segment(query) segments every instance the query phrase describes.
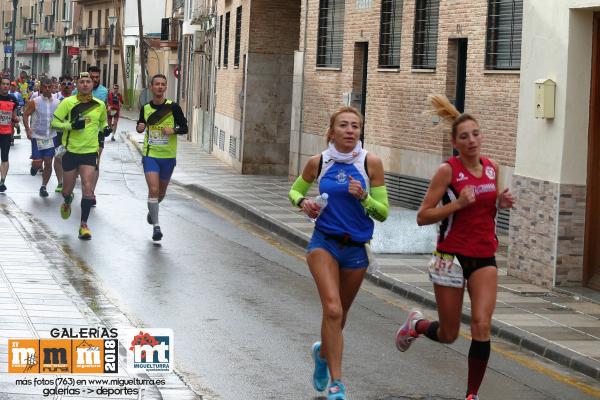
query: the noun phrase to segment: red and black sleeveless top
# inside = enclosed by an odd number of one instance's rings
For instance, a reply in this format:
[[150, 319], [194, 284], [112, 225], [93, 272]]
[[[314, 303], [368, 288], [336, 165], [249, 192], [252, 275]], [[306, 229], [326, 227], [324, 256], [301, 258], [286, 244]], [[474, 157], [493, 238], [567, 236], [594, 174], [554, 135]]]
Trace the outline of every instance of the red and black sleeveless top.
[[12, 120], [13, 110], [18, 106], [17, 100], [13, 96], [9, 95], [0, 95], [0, 134], [5, 135], [12, 134], [13, 130], [13, 125]]
[[452, 168], [452, 179], [442, 199], [442, 205], [447, 204], [454, 200], [458, 199], [461, 191], [466, 185], [472, 185], [475, 189], [476, 201], [465, 208], [454, 213], [441, 222], [438, 239], [437, 248], [439, 252], [458, 254], [469, 257], [485, 258], [494, 256], [498, 246], [498, 242], [495, 232], [496, 227], [495, 220], [497, 209], [496, 203], [497, 195], [496, 179], [497, 171], [491, 161], [483, 157], [479, 158], [484, 170], [481, 177], [477, 178], [464, 166], [460, 158], [453, 157], [446, 161]]

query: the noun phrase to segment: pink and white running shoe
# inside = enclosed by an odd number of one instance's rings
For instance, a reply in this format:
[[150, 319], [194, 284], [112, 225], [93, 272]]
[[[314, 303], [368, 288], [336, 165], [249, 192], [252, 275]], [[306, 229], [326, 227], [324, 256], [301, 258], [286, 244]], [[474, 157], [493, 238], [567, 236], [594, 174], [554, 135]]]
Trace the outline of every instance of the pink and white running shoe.
[[395, 340], [397, 349], [402, 352], [405, 352], [410, 346], [413, 341], [419, 336], [415, 329], [416, 323], [420, 320], [424, 318], [421, 312], [417, 310], [411, 310], [408, 315], [405, 321], [397, 332]]

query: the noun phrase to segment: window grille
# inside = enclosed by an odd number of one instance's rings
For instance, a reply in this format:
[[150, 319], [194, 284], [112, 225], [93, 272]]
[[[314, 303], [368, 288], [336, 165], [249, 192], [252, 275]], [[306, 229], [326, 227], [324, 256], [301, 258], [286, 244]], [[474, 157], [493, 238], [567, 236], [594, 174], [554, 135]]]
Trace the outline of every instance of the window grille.
[[379, 60], [379, 67], [384, 68], [400, 68], [400, 63], [401, 33], [402, 29], [402, 16], [403, 0], [382, 0], [381, 12], [380, 33]]
[[230, 12], [227, 12], [225, 18], [225, 29], [223, 57], [223, 65], [226, 69], [228, 66], [229, 44], [230, 20]]
[[219, 18], [219, 37], [218, 60], [218, 68], [221, 68], [222, 44], [223, 45], [222, 39], [223, 21], [223, 17], [222, 14]]
[[320, 0], [317, 47], [317, 67], [329, 67], [340, 68], [342, 64], [343, 42], [344, 19], [345, 9], [344, 0]]
[[237, 138], [232, 136], [230, 136], [229, 139], [229, 155], [234, 158], [237, 158]]
[[489, 0], [488, 5], [488, 20], [486, 44], [486, 56], [485, 63], [486, 69], [499, 70], [520, 70], [521, 54], [522, 24], [523, 10], [523, 0]]
[[218, 146], [221, 151], [224, 151], [225, 137], [225, 131], [221, 130], [219, 132], [218, 142]]
[[242, 16], [242, 6], [238, 6], [236, 10], [236, 27], [235, 36], [234, 59], [234, 66], [239, 68], [240, 60], [240, 46], [241, 38]]
[[416, 4], [414, 37], [413, 52], [413, 68], [418, 69], [436, 69], [437, 51], [438, 27], [439, 17], [439, 0], [417, 0]]

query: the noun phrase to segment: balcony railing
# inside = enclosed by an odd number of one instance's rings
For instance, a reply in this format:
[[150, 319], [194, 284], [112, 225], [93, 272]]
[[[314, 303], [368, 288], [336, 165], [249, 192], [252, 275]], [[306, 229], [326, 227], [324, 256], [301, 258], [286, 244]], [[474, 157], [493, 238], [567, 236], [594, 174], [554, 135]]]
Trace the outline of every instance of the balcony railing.
[[86, 28], [88, 29], [83, 29], [80, 35], [80, 47], [89, 49], [94, 48], [101, 48], [109, 46], [108, 29], [104, 28]]
[[163, 18], [161, 25], [161, 41], [173, 42], [171, 41], [177, 42], [179, 39], [179, 21], [175, 19], [171, 18]]

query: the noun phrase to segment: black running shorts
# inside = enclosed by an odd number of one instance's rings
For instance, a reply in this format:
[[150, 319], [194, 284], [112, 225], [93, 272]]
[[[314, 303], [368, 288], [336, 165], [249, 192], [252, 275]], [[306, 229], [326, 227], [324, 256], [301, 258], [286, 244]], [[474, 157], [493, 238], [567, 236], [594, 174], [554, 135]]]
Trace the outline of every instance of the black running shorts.
[[0, 134], [0, 156], [1, 162], [8, 162], [9, 158], [9, 153], [11, 145], [12, 135], [10, 134]]
[[95, 167], [97, 166], [98, 154], [96, 153], [79, 154], [67, 152], [62, 156], [62, 164], [63, 170], [67, 172], [74, 170], [80, 166], [85, 165]]

